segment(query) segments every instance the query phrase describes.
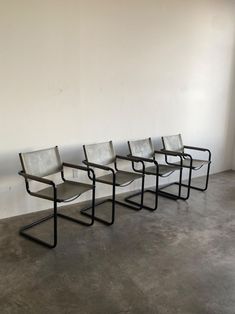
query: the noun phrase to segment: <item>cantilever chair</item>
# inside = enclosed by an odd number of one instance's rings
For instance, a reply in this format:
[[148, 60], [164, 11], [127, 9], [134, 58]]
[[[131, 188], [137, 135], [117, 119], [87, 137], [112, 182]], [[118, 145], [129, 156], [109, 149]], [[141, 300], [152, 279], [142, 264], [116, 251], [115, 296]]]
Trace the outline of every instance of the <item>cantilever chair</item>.
[[[40, 244], [50, 248], [56, 247], [57, 243], [57, 216], [87, 226], [91, 226], [94, 222], [95, 191], [95, 175], [93, 169], [87, 169], [87, 167], [61, 162], [58, 148], [57, 146], [51, 148], [19, 154], [23, 170], [18, 173], [24, 177], [27, 191], [30, 195], [47, 200], [53, 201], [54, 206], [53, 213], [30, 224], [21, 228], [20, 230], [20, 234], [25, 237]], [[74, 200], [87, 191], [92, 191], [92, 210], [90, 222], [86, 222], [57, 212], [57, 203], [68, 202]], [[53, 228], [53, 243], [49, 243], [25, 232], [25, 231], [50, 219], [53, 218], [54, 227]], [[72, 181], [65, 179], [64, 170], [65, 167], [72, 168], [87, 172], [92, 182], [89, 184]], [[49, 186], [45, 188], [35, 192], [31, 190], [32, 186], [32, 180]], [[45, 177], [56, 173], [60, 173], [62, 181], [62, 183], [57, 184], [53, 181], [43, 177]]]
[[[167, 153], [160, 151], [154, 149], [151, 138], [147, 138], [139, 140], [132, 141], [128, 141], [128, 144], [131, 156], [140, 160], [146, 163], [145, 171], [145, 175], [151, 175], [156, 177], [155, 189], [154, 191], [150, 189], [145, 190], [145, 192], [153, 193], [155, 196], [155, 203], [154, 207], [150, 207], [144, 204], [142, 207], [153, 211], [157, 209], [158, 203], [158, 195], [171, 198], [173, 199], [177, 199], [181, 198], [181, 188], [182, 172], [182, 168], [173, 166], [166, 164], [161, 164], [157, 162], [156, 157], [157, 154], [163, 155], [167, 155], [177, 157], [181, 163], [182, 157], [178, 153], [172, 152], [167, 152]], [[173, 194], [163, 190], [170, 184], [166, 185], [163, 188], [159, 188], [159, 177], [167, 177], [177, 170], [179, 170], [179, 187], [178, 194]], [[136, 193], [127, 197], [127, 201], [136, 204], [138, 203], [130, 199], [140, 194]]]
[[[115, 203], [119, 204], [135, 210], [141, 210], [143, 203], [144, 181], [144, 164], [143, 162], [131, 157], [116, 155], [113, 145], [112, 141], [102, 143], [86, 145], [83, 146], [85, 155], [84, 163], [89, 169], [92, 168], [104, 170], [107, 174], [100, 176], [96, 176], [96, 182], [97, 182], [113, 186], [112, 187], [112, 198], [102, 201], [95, 206], [97, 206], [106, 202], [111, 202], [112, 208], [111, 216], [111, 220], [108, 220], [95, 216], [95, 220], [96, 220], [107, 225], [113, 225], [115, 218]], [[115, 197], [115, 193], [116, 187], [123, 187], [128, 185], [137, 179], [142, 179], [141, 190], [141, 202], [138, 206], [134, 206], [129, 204], [124, 201], [118, 201]], [[142, 164], [142, 171], [139, 173], [120, 170], [120, 160], [130, 161], [131, 163], [136, 162]], [[85, 215], [91, 215], [87, 211], [91, 208], [87, 208], [80, 211]]]
[[[162, 137], [163, 149], [162, 151], [167, 152], [177, 152], [183, 157], [181, 167], [189, 169], [188, 183], [181, 185], [187, 188], [187, 196], [183, 199], [188, 199], [190, 195], [190, 189], [195, 189], [201, 191], [205, 191], [208, 187], [209, 176], [211, 161], [211, 153], [209, 149], [205, 148], [191, 146], [185, 145], [183, 143], [181, 134], [176, 135], [166, 136]], [[203, 166], [207, 166], [207, 173], [204, 187], [196, 187], [191, 184], [192, 175], [192, 171], [200, 170]], [[194, 150], [202, 152], [208, 152], [208, 159], [197, 159], [193, 158], [191, 154], [186, 153], [185, 150]], [[179, 166], [179, 163], [173, 163], [168, 161], [166, 156], [166, 162], [170, 165], [175, 166]]]

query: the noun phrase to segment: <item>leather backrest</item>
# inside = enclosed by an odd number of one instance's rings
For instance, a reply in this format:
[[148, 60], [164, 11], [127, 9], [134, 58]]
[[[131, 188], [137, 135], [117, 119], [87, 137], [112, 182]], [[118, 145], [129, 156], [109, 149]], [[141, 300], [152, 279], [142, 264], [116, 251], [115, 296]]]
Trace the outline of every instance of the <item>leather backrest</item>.
[[84, 149], [86, 160], [89, 162], [95, 163], [103, 165], [107, 165], [113, 163], [115, 160], [115, 153], [112, 141], [107, 142], [101, 143], [86, 145], [84, 145]]
[[25, 173], [41, 177], [44, 177], [61, 171], [62, 167], [62, 165], [57, 145], [56, 147], [40, 150], [31, 152], [21, 153], [20, 154], [20, 158], [23, 169]]
[[183, 142], [182, 139], [181, 134], [176, 135], [166, 136], [162, 137], [162, 141], [164, 149], [167, 150], [172, 151], [183, 152], [184, 150]]
[[148, 158], [152, 158], [154, 154], [154, 151], [152, 143], [151, 138], [147, 138], [145, 139], [137, 140], [133, 141], [129, 141], [129, 147], [131, 155], [141, 157]]

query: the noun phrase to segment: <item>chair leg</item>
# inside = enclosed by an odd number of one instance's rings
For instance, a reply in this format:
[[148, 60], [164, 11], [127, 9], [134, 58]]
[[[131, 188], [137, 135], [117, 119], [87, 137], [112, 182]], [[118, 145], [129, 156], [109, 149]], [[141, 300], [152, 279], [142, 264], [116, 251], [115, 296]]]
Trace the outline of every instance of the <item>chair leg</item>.
[[180, 189], [181, 191], [181, 187], [186, 187], [187, 189], [187, 193], [185, 197], [181, 196], [181, 193], [180, 196], [178, 199], [184, 200], [188, 200], [190, 196], [190, 192], [192, 187], [191, 185], [192, 175], [192, 170], [194, 169], [190, 168], [189, 169], [189, 174], [187, 184], [182, 183], [182, 181], [178, 182], [174, 182], [173, 184], [180, 185]]
[[92, 210], [91, 215], [88, 216], [92, 219], [91, 220], [90, 222], [86, 222], [79, 219], [74, 218], [64, 214], [60, 213], [59, 213], [56, 215], [60, 217], [76, 223], [78, 223], [85, 226], [92, 226], [94, 224], [95, 216], [95, 187], [93, 187], [92, 192], [92, 206], [90, 207]]
[[[183, 185], [182, 182], [182, 174], [183, 170], [184, 169], [180, 168], [179, 177], [179, 181], [177, 182], [173, 182], [169, 184], [168, 184], [162, 188], [159, 189], [159, 195], [161, 195], [161, 196], [173, 199], [173, 200], [182, 199], [181, 195], [182, 185]], [[164, 191], [162, 190], [170, 186], [172, 185], [177, 185], [179, 186], [178, 190], [178, 194], [175, 194]]]
[[[19, 232], [21, 236], [22, 236], [28, 239], [46, 247], [51, 248], [55, 248], [57, 244], [57, 203], [58, 202], [54, 201], [54, 213], [45, 217], [42, 218], [32, 223], [21, 228]], [[53, 244], [49, 243], [27, 233], [25, 231], [30, 229], [37, 225], [38, 225], [50, 219], [53, 218], [54, 222], [54, 225]]]
[[194, 169], [190, 168], [189, 169], [189, 174], [188, 183], [186, 184], [182, 183], [182, 186], [187, 188], [187, 196], [185, 197], [180, 197], [180, 199], [187, 200], [189, 198], [190, 194], [190, 190], [192, 189], [204, 192], [205, 191], [207, 190], [208, 186], [209, 179], [210, 167], [210, 162], [207, 167], [207, 173], [206, 175], [205, 186], [202, 188], [194, 186], [191, 184], [192, 178], [192, 170]]
[[[142, 206], [140, 207], [151, 211], [155, 211], [157, 209], [158, 205], [158, 193], [159, 195], [158, 188], [157, 189], [159, 180], [157, 175], [156, 177], [156, 191], [149, 190], [144, 190], [144, 183], [142, 180], [142, 188], [141, 192], [138, 192], [131, 195], [125, 198], [125, 201], [131, 203], [135, 205]], [[155, 202], [154, 207], [151, 207], [144, 204], [144, 193], [147, 193], [145, 192], [152, 193], [155, 195]], [[137, 202], [130, 199], [139, 195], [141, 195], [141, 202], [140, 204]]]
[[[112, 210], [111, 217], [111, 221], [106, 220], [95, 215], [94, 216], [94, 220], [95, 220], [109, 226], [113, 224], [115, 220], [115, 205], [118, 204], [127, 207], [131, 209], [137, 210], [141, 210], [143, 206], [144, 188], [144, 176], [142, 179], [141, 197], [141, 202], [140, 204], [136, 204], [140, 207], [132, 206], [130, 205], [125, 202], [119, 201], [116, 200], [116, 188], [115, 184], [113, 184], [112, 193], [112, 197], [111, 199], [107, 199], [98, 203], [95, 204], [95, 207], [108, 202], [111, 202]], [[86, 211], [88, 211], [92, 208], [90, 206], [81, 210], [81, 214], [91, 217], [91, 214]]]
[[[40, 244], [49, 248], [55, 248], [57, 244], [57, 217], [59, 217], [78, 223], [86, 226], [90, 226], [93, 225], [94, 221], [95, 207], [95, 187], [93, 187], [92, 194], [92, 207], [91, 205], [92, 212], [90, 216], [91, 218], [91, 222], [89, 223], [83, 221], [60, 213], [57, 213], [57, 201], [54, 201], [54, 213], [45, 217], [41, 218], [41, 219], [34, 222], [21, 228], [19, 232], [20, 234], [28, 239]], [[53, 244], [51, 244], [38, 238], [27, 233], [25, 231], [50, 219], [53, 218], [54, 220], [54, 240]]]
[[190, 187], [193, 189], [200, 191], [206, 191], [208, 187], [209, 178], [210, 168], [210, 162], [207, 166], [207, 171], [205, 183], [204, 187], [202, 188], [191, 185]]
[[[112, 197], [111, 199], [107, 199], [103, 201], [99, 202], [95, 204], [95, 201], [93, 200], [92, 206], [89, 206], [80, 210], [81, 214], [82, 214], [88, 217], [93, 217], [92, 219], [96, 221], [100, 222], [108, 226], [112, 225], [114, 223], [115, 219], [115, 185], [113, 185], [112, 192]], [[111, 202], [111, 220], [109, 221], [99, 217], [95, 215], [95, 208], [102, 204], [107, 203], [107, 202]], [[92, 209], [92, 213], [86, 212]]]

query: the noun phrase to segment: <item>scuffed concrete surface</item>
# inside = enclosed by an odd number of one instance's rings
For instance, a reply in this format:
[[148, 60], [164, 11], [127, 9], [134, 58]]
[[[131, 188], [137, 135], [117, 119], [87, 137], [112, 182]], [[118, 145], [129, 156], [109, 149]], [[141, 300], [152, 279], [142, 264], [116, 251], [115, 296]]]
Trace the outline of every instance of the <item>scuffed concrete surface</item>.
[[[92, 313], [111, 314], [131, 313], [138, 314], [235, 314], [235, 172], [230, 171], [211, 176], [209, 188], [206, 193], [193, 191], [190, 200], [186, 202], [160, 198], [158, 211], [154, 212], [144, 210], [137, 212], [118, 206], [115, 224], [110, 228], [96, 222], [93, 227], [87, 228], [59, 218], [59, 233], [58, 246], [53, 250], [46, 249], [17, 235], [19, 227], [46, 214], [44, 212], [7, 219], [0, 221], [0, 313], [34, 313], [67, 313], [88, 314]], [[48, 222], [34, 229], [34, 234], [39, 234], [45, 239], [49, 237], [51, 224]], [[68, 213], [79, 215], [74, 205], [63, 209]], [[97, 211], [107, 215], [109, 211], [100, 207]], [[146, 195], [146, 200], [151, 202], [152, 198]], [[194, 181], [200, 184], [202, 177]]]

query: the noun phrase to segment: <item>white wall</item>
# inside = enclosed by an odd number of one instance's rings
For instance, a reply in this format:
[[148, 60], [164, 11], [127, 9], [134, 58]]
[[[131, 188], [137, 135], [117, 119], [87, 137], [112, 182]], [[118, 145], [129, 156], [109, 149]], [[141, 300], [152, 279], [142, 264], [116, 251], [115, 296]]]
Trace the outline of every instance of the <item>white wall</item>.
[[[152, 136], [159, 148], [159, 136], [182, 132], [186, 143], [208, 147], [212, 150], [213, 158], [212, 173], [232, 168], [233, 121], [231, 113], [233, 104], [232, 99], [232, 89], [234, 85], [235, 31], [235, 2], [227, 0], [200, 0], [196, 1], [182, 0], [127, 0], [123, 1], [109, 0], [22, 0], [0, 1], [0, 78], [1, 82], [0, 103], [0, 129], [2, 137], [0, 159], [0, 218], [24, 213], [50, 207], [50, 203], [32, 198], [26, 194], [22, 179], [16, 174], [20, 167], [17, 152], [59, 145], [63, 156], [68, 161], [79, 162], [83, 159], [81, 145], [112, 139], [117, 146], [118, 152], [127, 153], [126, 140]], [[98, 189], [98, 196], [108, 191]]]

